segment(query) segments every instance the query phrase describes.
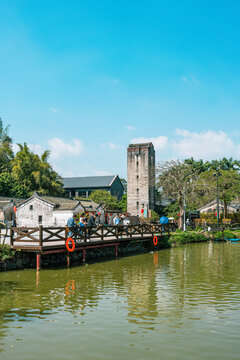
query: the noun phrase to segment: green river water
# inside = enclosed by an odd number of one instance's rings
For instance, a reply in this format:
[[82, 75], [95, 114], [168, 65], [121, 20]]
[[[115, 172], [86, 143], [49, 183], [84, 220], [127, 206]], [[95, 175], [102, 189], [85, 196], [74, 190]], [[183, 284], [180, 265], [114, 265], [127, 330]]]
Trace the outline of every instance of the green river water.
[[0, 360], [16, 359], [20, 360], [99, 359], [170, 359], [178, 360], [197, 359], [240, 359], [240, 244], [222, 243], [201, 243], [141, 255], [131, 256], [109, 261], [64, 269], [46, 269], [37, 274], [35, 270], [8, 271], [0, 273]]

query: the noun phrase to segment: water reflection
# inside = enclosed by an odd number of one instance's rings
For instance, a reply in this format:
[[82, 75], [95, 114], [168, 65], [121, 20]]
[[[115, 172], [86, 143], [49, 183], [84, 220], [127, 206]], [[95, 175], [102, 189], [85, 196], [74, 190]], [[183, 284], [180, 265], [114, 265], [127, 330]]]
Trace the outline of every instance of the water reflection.
[[179, 329], [193, 326], [195, 320], [207, 318], [209, 322], [219, 319], [230, 319], [232, 315], [231, 310], [240, 309], [239, 297], [240, 285], [240, 247], [236, 244], [210, 244], [196, 244], [170, 250], [164, 250], [157, 253], [135, 256], [107, 262], [65, 269], [45, 270], [38, 272], [31, 270], [0, 273], [0, 349], [6, 345], [4, 340], [12, 326], [22, 328], [25, 322], [44, 320], [58, 321], [53, 316], [65, 312], [87, 320], [92, 312], [101, 311], [102, 322], [106, 320], [107, 307], [111, 307], [112, 317], [117, 320], [120, 312], [126, 324], [135, 326], [135, 332], [144, 329], [148, 331], [175, 332]]

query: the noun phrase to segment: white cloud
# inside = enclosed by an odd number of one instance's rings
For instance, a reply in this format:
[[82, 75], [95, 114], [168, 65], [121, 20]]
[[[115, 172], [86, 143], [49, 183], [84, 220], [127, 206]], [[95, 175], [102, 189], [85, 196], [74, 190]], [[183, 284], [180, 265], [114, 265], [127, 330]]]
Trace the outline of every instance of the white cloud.
[[178, 158], [185, 157], [193, 157], [197, 159], [202, 158], [205, 160], [210, 160], [215, 158], [219, 158], [227, 156], [237, 156], [238, 153], [240, 153], [240, 145], [235, 145], [234, 143], [228, 135], [222, 131], [211, 131], [211, 130], [199, 133], [181, 129], [177, 129], [176, 132], [179, 138], [171, 144], [174, 152]]
[[130, 141], [130, 143], [143, 143], [152, 142], [154, 146], [155, 150], [160, 150], [164, 149], [167, 145], [168, 141], [168, 137], [164, 136], [161, 136], [157, 137], [147, 138], [143, 137], [135, 138]]
[[112, 142], [108, 143], [108, 146], [109, 148], [114, 150], [122, 148], [121, 147], [121, 145], [118, 145]]
[[125, 127], [127, 128], [126, 129], [130, 131], [136, 130], [134, 129], [136, 128], [130, 125]]
[[103, 170], [101, 171], [95, 170], [94, 173], [94, 175], [101, 176], [106, 176], [113, 175], [113, 173], [108, 171]]
[[42, 154], [44, 151], [43, 147], [41, 145], [37, 144], [29, 144], [28, 146], [30, 149], [32, 151], [36, 154], [41, 155], [42, 155]]
[[112, 142], [108, 142], [110, 143], [102, 143], [98, 144], [101, 145], [99, 146], [105, 149], [107, 148], [110, 149], [115, 150], [120, 149], [123, 147], [120, 145], [116, 144]]
[[[31, 151], [35, 153], [36, 154], [41, 155], [44, 151], [43, 147], [41, 145], [37, 144], [27, 144], [27, 145]], [[13, 151], [15, 154], [20, 150], [19, 146], [15, 143], [13, 143], [12, 147]]]
[[49, 110], [52, 112], [57, 113], [59, 112], [59, 110], [55, 108], [51, 107]]
[[199, 86], [201, 83], [200, 82], [195, 76], [191, 75], [185, 76], [187, 75], [182, 75], [180, 79], [183, 82], [190, 85], [193, 84], [197, 86]]
[[83, 152], [84, 148], [81, 140], [77, 139], [73, 139], [71, 144], [69, 144], [63, 141], [62, 139], [58, 138], [53, 138], [48, 141], [49, 147], [50, 145], [51, 157], [54, 159], [58, 158], [62, 155], [70, 155], [75, 156], [80, 154]]

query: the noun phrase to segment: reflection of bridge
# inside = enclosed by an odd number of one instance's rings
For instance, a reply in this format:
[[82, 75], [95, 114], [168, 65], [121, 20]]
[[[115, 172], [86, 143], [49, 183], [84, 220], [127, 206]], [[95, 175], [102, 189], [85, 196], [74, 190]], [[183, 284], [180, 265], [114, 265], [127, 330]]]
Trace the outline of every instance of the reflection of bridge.
[[87, 249], [99, 248], [107, 246], [115, 246], [115, 254], [117, 257], [119, 244], [123, 242], [134, 242], [145, 241], [152, 242], [154, 236], [157, 236], [160, 242], [162, 237], [165, 233], [169, 235], [170, 231], [174, 230], [175, 224], [160, 225], [144, 224], [138, 224], [140, 225], [116, 226], [111, 226], [101, 225], [96, 228], [82, 227], [72, 228], [68, 229], [67, 227], [50, 227], [22, 228], [12, 227], [10, 233], [10, 244], [13, 249], [19, 249], [25, 252], [32, 252], [37, 254], [37, 269], [40, 269], [41, 258], [41, 254], [50, 254], [63, 252], [67, 252], [67, 259], [69, 265], [69, 253], [66, 247], [66, 240], [69, 238], [68, 233], [70, 230], [71, 236], [75, 243], [75, 252], [80, 250], [83, 252], [82, 261], [85, 262], [85, 255]]

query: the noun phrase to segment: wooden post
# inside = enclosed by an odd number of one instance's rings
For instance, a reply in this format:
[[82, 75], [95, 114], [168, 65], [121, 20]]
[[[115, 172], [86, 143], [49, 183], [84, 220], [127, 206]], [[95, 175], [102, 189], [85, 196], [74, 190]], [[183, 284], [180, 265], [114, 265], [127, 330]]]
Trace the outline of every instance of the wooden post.
[[116, 229], [115, 232], [117, 240], [119, 236], [118, 233], [118, 228], [119, 230], [118, 225], [116, 225]]
[[130, 226], [128, 226], [128, 230], [130, 231], [130, 238], [132, 238], [132, 234], [133, 228]]
[[82, 261], [85, 262], [86, 260], [86, 250], [84, 247], [83, 252]]
[[41, 267], [41, 255], [42, 254], [38, 253], [36, 255], [36, 262], [37, 266], [36, 264], [36, 270], [39, 271], [40, 271]]
[[85, 228], [87, 227], [83, 228], [84, 234], [84, 242], [87, 242], [87, 228]]
[[101, 226], [101, 238], [102, 242], [104, 239], [103, 226], [102, 224]]
[[12, 225], [10, 228], [10, 246], [13, 246], [14, 238], [14, 232], [12, 228]]
[[115, 248], [115, 255], [117, 258], [118, 254], [118, 245], [116, 243]]
[[41, 224], [39, 227], [39, 245], [41, 248], [42, 250], [43, 240], [43, 227]]
[[68, 237], [68, 226], [66, 224], [65, 229], [65, 239], [69, 238]]

